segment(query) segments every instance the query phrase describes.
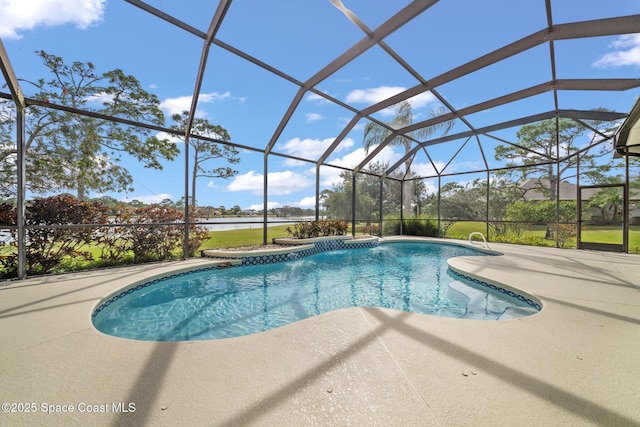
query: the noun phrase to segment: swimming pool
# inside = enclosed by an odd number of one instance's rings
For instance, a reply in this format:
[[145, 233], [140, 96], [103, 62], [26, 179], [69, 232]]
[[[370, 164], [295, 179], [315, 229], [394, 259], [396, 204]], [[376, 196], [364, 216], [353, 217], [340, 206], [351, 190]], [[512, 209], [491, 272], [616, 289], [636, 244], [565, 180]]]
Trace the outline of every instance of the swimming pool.
[[204, 340], [235, 337], [265, 331], [334, 310], [350, 307], [379, 307], [433, 315], [471, 319], [503, 319], [526, 316], [539, 311], [540, 306], [532, 299], [505, 289], [462, 276], [448, 269], [446, 259], [458, 256], [493, 256], [473, 249], [457, 245], [420, 242], [395, 242], [364, 248], [332, 250], [284, 262], [192, 272], [159, 279], [130, 288], [100, 304], [93, 314], [93, 321], [96, 328], [104, 333], [125, 338], [160, 341]]

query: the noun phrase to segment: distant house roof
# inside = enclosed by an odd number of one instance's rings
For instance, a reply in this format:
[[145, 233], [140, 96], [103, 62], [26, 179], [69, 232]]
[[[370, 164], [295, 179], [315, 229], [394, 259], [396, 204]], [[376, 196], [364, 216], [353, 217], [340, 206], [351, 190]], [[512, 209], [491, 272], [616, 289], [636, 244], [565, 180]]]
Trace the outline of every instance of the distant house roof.
[[[524, 181], [519, 187], [519, 188], [523, 190], [523, 198], [526, 200], [549, 200], [549, 192], [550, 182], [548, 179], [536, 178], [531, 178]], [[561, 181], [559, 185], [560, 188], [559, 195], [560, 200], [577, 200], [577, 196], [578, 186], [575, 184]], [[598, 192], [599, 188], [583, 188], [582, 193], [582, 198], [590, 198]], [[640, 191], [636, 189], [630, 189], [630, 200], [640, 200]]]
[[[541, 178], [530, 178], [523, 182], [520, 188], [524, 191], [523, 198], [526, 200], [549, 200], [549, 196], [550, 180]], [[562, 181], [559, 184], [559, 200], [577, 200], [577, 186], [578, 185]], [[585, 189], [583, 192], [583, 197], [589, 197], [597, 191], [597, 189]]]

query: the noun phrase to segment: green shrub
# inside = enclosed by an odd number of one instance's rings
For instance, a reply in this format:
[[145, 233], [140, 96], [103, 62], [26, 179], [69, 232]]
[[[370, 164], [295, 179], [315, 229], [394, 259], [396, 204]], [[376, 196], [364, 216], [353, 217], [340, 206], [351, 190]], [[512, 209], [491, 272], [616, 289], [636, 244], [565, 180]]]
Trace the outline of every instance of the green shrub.
[[380, 228], [378, 224], [370, 224], [372, 225], [365, 226], [361, 228], [361, 232], [364, 234], [374, 235], [378, 235], [380, 231]]
[[[77, 224], [100, 224], [108, 221], [108, 209], [103, 204], [80, 201], [71, 196], [63, 195], [32, 200], [28, 203], [25, 210], [26, 260], [26, 272], [33, 274], [45, 274], [54, 270], [66, 256], [88, 260], [92, 259], [92, 254], [87, 251], [81, 251], [82, 246], [90, 243], [96, 239], [99, 230], [95, 227], [72, 227]], [[14, 252], [1, 260], [6, 275], [13, 276], [17, 272], [18, 254]], [[3, 217], [17, 217], [14, 212], [4, 212]], [[15, 242], [17, 231], [13, 229], [12, 234]], [[8, 208], [4, 205], [2, 209]]]
[[558, 240], [560, 247], [564, 247], [567, 242], [575, 238], [577, 235], [576, 225], [572, 224], [558, 224], [556, 230]]
[[388, 219], [383, 221], [383, 235], [387, 236], [392, 235], [399, 235], [400, 233], [400, 220], [398, 219]]
[[298, 238], [313, 238], [323, 236], [336, 236], [345, 235], [348, 228], [347, 222], [342, 220], [322, 220], [320, 221], [315, 221], [299, 222], [285, 229], [288, 235]]
[[[411, 219], [402, 221], [402, 235], [410, 235], [434, 237], [438, 236], [438, 231], [436, 223], [429, 219]], [[400, 220], [386, 220], [383, 229], [385, 235], [400, 235]]]
[[183, 219], [181, 212], [176, 209], [162, 206], [150, 206], [135, 209], [130, 219], [130, 224], [136, 224], [136, 226], [123, 228], [123, 232], [134, 254], [134, 262], [141, 262], [171, 259], [173, 250], [177, 248], [181, 243], [183, 235], [183, 227], [178, 224], [174, 225], [155, 225], [158, 223], [172, 223]]
[[[184, 239], [184, 214], [181, 210], [159, 206], [153, 206], [136, 209], [119, 206], [113, 210], [98, 202], [84, 202], [67, 195], [36, 199], [28, 203], [25, 210], [26, 240], [26, 274], [43, 274], [59, 271], [70, 271], [86, 268], [87, 264], [93, 267], [108, 265], [116, 265], [128, 262], [140, 262], [170, 259], [178, 255]], [[0, 259], [0, 278], [16, 277], [18, 264], [17, 245], [17, 230], [13, 229], [11, 233], [13, 250], [8, 250]], [[189, 228], [189, 256], [193, 256], [202, 242], [208, 238], [209, 234], [205, 227], [191, 224]], [[0, 225], [15, 225], [16, 211], [11, 205], [0, 204]], [[101, 223], [94, 227], [76, 227]], [[167, 225], [159, 225], [155, 223], [172, 223]], [[94, 255], [99, 258], [93, 264]]]
[[437, 226], [431, 221], [427, 219], [413, 219], [409, 220], [403, 220], [403, 234], [410, 235], [436, 237], [438, 233]]
[[[129, 246], [134, 255], [134, 262], [141, 262], [170, 259], [175, 257], [184, 240], [184, 212], [178, 209], [156, 205], [135, 209], [127, 220], [132, 224], [137, 224], [133, 227], [126, 227], [123, 231], [124, 239], [128, 241]], [[204, 227], [191, 224], [189, 228], [189, 256], [193, 256], [202, 242], [208, 238], [208, 233]], [[157, 225], [163, 223], [173, 223], [169, 224]]]

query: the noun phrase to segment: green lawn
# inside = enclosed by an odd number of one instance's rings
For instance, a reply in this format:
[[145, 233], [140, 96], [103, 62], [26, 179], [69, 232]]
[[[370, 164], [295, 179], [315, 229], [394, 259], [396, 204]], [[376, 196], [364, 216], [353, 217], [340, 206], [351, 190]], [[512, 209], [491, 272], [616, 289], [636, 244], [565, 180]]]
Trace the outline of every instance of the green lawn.
[[610, 243], [613, 244], [622, 244], [622, 238], [621, 227], [605, 226], [591, 226], [587, 229], [581, 231], [582, 240], [586, 242]]
[[640, 253], [640, 225], [635, 225], [630, 227], [629, 234], [629, 252]]
[[[216, 231], [210, 232], [210, 238], [201, 244], [199, 250], [208, 249], [214, 249], [225, 248], [258, 244], [263, 244], [263, 227], [257, 227], [259, 228]], [[271, 243], [273, 238], [287, 237], [286, 231], [287, 225], [273, 226], [267, 228], [267, 243]]]
[[[582, 235], [583, 241], [607, 243], [621, 243], [620, 227], [603, 226], [582, 231]], [[445, 236], [446, 238], [467, 239], [471, 232], [479, 231], [486, 235], [486, 225], [481, 222], [456, 222], [450, 227]], [[526, 228], [521, 237], [520, 241], [514, 241], [511, 243], [534, 244], [548, 246], [555, 246], [555, 241], [551, 241], [544, 239], [546, 231], [546, 226], [542, 225], [533, 225]], [[629, 239], [629, 251], [635, 253], [640, 253], [640, 225], [630, 226]], [[576, 239], [575, 237], [568, 240], [565, 244], [566, 248], [576, 247]]]

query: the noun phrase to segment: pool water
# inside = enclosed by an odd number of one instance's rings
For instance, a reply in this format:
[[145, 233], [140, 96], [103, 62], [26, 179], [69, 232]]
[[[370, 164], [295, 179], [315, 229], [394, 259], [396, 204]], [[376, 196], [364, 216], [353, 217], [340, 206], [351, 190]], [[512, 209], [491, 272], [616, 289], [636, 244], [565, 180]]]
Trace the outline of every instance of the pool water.
[[464, 279], [448, 270], [446, 260], [452, 256], [492, 256], [470, 248], [446, 244], [400, 242], [383, 244], [370, 248], [334, 250], [291, 261], [197, 272], [166, 279], [134, 291], [103, 307], [94, 317], [94, 324], [98, 330], [111, 335], [132, 339], [162, 341], [204, 340], [236, 337], [265, 331], [334, 310], [350, 307], [377, 307], [456, 318], [496, 320], [531, 315], [539, 310], [530, 303]]

